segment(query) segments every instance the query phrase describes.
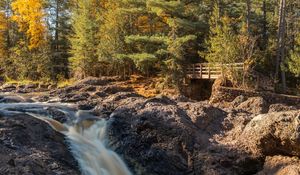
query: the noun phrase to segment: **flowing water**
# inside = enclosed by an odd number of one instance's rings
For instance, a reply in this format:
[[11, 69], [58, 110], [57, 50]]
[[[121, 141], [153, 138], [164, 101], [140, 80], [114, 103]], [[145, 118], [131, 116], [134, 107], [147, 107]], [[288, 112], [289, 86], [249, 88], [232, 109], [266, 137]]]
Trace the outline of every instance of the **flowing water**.
[[[106, 126], [107, 122], [103, 119], [100, 119], [95, 116], [93, 116], [87, 111], [77, 111], [75, 106], [70, 104], [54, 103], [0, 103], [0, 116], [12, 116], [18, 114], [26, 114], [44, 121], [48, 123], [51, 127], [65, 135], [68, 141], [72, 154], [78, 162], [81, 171], [83, 175], [131, 175], [131, 174], [127, 167], [120, 157], [113, 151], [107, 148], [106, 144], [108, 141], [106, 137]], [[49, 113], [49, 108], [54, 109], [66, 115], [70, 120], [63, 124], [53, 119], [56, 117]]]

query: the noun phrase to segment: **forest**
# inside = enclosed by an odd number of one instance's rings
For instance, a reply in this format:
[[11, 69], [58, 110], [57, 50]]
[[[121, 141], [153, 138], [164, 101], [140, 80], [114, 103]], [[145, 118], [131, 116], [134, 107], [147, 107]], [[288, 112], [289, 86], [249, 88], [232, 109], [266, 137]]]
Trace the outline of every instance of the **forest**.
[[248, 72], [258, 72], [273, 81], [277, 92], [290, 92], [299, 91], [300, 81], [300, 1], [290, 0], [0, 0], [0, 76], [3, 81], [15, 80], [20, 81], [25, 80], [55, 82], [70, 79], [80, 79], [90, 76], [119, 76], [126, 77], [136, 73], [145, 77], [158, 77], [162, 80], [159, 83], [172, 87], [180, 87], [184, 80], [186, 67], [193, 63], [205, 62], [222, 64], [229, 63], [244, 63]]

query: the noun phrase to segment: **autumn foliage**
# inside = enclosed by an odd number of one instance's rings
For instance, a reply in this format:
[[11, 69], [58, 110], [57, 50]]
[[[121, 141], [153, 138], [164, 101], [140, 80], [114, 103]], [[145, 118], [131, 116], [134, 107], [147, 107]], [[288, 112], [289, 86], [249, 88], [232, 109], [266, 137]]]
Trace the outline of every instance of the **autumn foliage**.
[[44, 23], [44, 19], [43, 19], [45, 15], [43, 10], [42, 1], [43, 0], [16, 0], [11, 4], [13, 12], [14, 10], [14, 14], [11, 18], [18, 24], [20, 32], [24, 32], [26, 35], [26, 41], [30, 42], [29, 43], [28, 46], [30, 50], [35, 49], [42, 46], [46, 41], [45, 42], [45, 37], [46, 27]]

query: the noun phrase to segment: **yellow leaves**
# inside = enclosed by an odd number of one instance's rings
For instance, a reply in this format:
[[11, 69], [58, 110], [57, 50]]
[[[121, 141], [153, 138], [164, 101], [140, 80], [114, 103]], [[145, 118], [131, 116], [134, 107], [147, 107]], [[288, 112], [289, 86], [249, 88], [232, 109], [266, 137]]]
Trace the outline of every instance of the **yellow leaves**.
[[43, 19], [44, 15], [42, 3], [42, 0], [15, 0], [12, 4], [12, 8], [14, 12], [14, 16], [13, 14], [12, 19], [15, 23], [16, 21], [19, 27], [19, 31], [25, 33], [29, 41], [29, 45], [28, 46], [30, 50], [33, 49], [39, 48], [41, 46], [45, 43], [45, 37], [46, 27], [45, 27]]
[[4, 13], [0, 12], [0, 57], [2, 57], [5, 53], [5, 33], [7, 29], [7, 23], [6, 18]]

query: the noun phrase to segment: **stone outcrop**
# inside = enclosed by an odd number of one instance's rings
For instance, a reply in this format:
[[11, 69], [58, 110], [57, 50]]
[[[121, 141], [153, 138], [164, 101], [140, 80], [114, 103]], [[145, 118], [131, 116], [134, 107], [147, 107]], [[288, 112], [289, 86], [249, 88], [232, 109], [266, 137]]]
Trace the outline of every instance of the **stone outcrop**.
[[300, 111], [299, 110], [295, 111], [291, 111], [274, 113], [264, 114], [259, 115], [255, 117], [248, 123], [240, 137], [239, 142], [246, 147], [254, 154], [258, 154], [266, 156], [277, 155], [283, 155], [296, 156], [300, 157]]
[[0, 158], [1, 156], [0, 165], [0, 174], [12, 175], [13, 174], [53, 174], [70, 175], [68, 174], [76, 175], [81, 173], [78, 170], [77, 164], [71, 155], [65, 142], [64, 136], [50, 128], [47, 124], [40, 121], [29, 116], [17, 114], [16, 115], [4, 116], [0, 113]]
[[[71, 102], [77, 105], [80, 110], [108, 120], [107, 132], [108, 140], [108, 146], [117, 152], [123, 159], [134, 174], [156, 175], [160, 174], [171, 175], [202, 174], [206, 175], [217, 174], [272, 174], [276, 173], [291, 174], [298, 172], [300, 152], [300, 110], [295, 104], [299, 98], [282, 96], [261, 96], [260, 93], [244, 94], [239, 91], [233, 90], [233, 95], [229, 96], [232, 89], [226, 89], [223, 95], [219, 87], [214, 90], [220, 93], [215, 99], [222, 99], [228, 102], [224, 108], [218, 103], [210, 104], [206, 102], [195, 102], [183, 97], [173, 97], [159, 96], [152, 98], [146, 98], [138, 94], [132, 89], [121, 86], [115, 83], [116, 79], [104, 79], [88, 78], [72, 86], [55, 90], [35, 98], [36, 100], [45, 101], [56, 99], [56, 102]], [[62, 136], [41, 122], [31, 118], [18, 115], [14, 117], [0, 117], [1, 130], [0, 145], [3, 149], [13, 153], [6, 155], [0, 151], [0, 156], [4, 156], [4, 161], [0, 161], [1, 172], [14, 172], [36, 173], [79, 174], [73, 159], [69, 154]], [[67, 120], [59, 111], [49, 108], [48, 112], [56, 116], [54, 119], [63, 122]], [[32, 170], [33, 165], [46, 169], [37, 168]], [[54, 166], [44, 167], [47, 163]], [[25, 164], [27, 160], [34, 163]], [[23, 163], [27, 168], [22, 168]], [[26, 157], [31, 157], [30, 161]], [[55, 157], [59, 154], [60, 158]]]

